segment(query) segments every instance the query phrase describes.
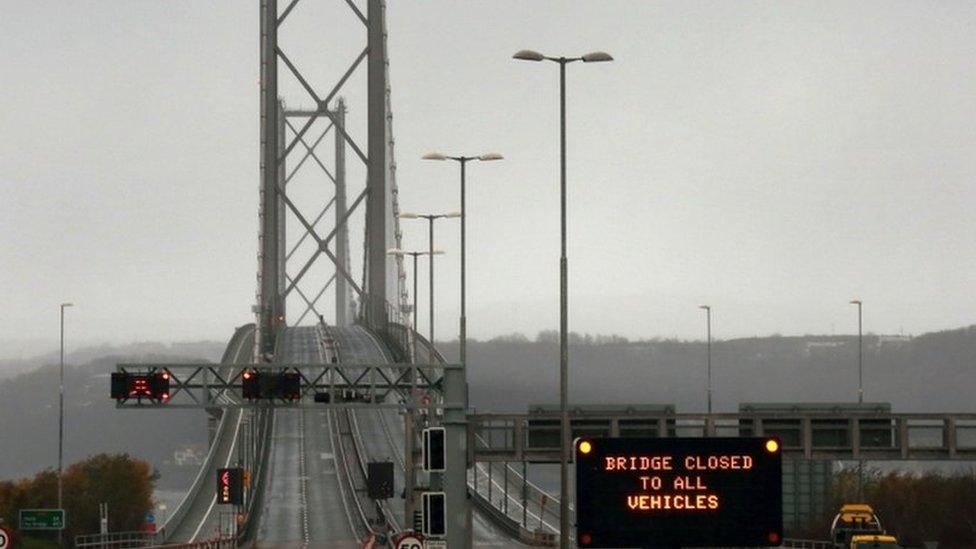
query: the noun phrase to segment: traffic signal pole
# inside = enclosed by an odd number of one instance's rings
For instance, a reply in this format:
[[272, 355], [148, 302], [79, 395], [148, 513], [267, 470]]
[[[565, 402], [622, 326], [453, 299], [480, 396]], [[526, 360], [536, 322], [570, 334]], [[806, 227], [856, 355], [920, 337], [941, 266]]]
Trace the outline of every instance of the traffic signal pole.
[[471, 512], [467, 491], [467, 474], [468, 464], [466, 446], [467, 423], [466, 419], [467, 401], [467, 383], [464, 369], [445, 370], [444, 409], [444, 419], [443, 424], [446, 430], [447, 464], [446, 470], [443, 474], [443, 489], [447, 498], [446, 536], [447, 546], [451, 548], [471, 548], [471, 534], [470, 536]]

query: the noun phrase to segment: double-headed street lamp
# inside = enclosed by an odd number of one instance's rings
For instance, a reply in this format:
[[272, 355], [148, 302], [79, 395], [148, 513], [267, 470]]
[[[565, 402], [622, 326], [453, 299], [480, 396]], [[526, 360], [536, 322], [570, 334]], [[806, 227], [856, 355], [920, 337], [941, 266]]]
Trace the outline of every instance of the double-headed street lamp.
[[[62, 483], [63, 461], [64, 419], [64, 373], [65, 369], [64, 364], [65, 360], [64, 331], [65, 308], [74, 306], [72, 302], [60, 303], [60, 372], [59, 395], [59, 434], [58, 457], [58, 509], [63, 509], [63, 488]], [[59, 545], [63, 545], [62, 532], [60, 529], [58, 535], [58, 539]]]
[[522, 50], [513, 55], [514, 59], [537, 62], [542, 61], [551, 61], [559, 64], [560, 76], [560, 174], [561, 220], [560, 291], [560, 401], [561, 423], [560, 512], [560, 547], [564, 549], [568, 548], [570, 527], [568, 493], [569, 483], [568, 463], [570, 459], [570, 432], [568, 410], [568, 287], [566, 243], [567, 224], [566, 187], [566, 64], [580, 60], [585, 63], [613, 61], [612, 57], [604, 52], [592, 52], [579, 57], [550, 57], [531, 50]]
[[712, 361], [711, 350], [711, 305], [702, 305], [698, 308], [705, 310], [706, 314], [707, 353], [707, 413], [712, 414], [712, 370], [711, 366]]
[[460, 199], [461, 207], [460, 215], [461, 223], [461, 274], [460, 337], [459, 352], [461, 364], [466, 364], [466, 245], [466, 213], [465, 170], [467, 162], [472, 160], [485, 161], [492, 161], [503, 160], [503, 155], [496, 153], [487, 153], [476, 156], [450, 156], [437, 152], [431, 152], [421, 157], [426, 160], [435, 160], [439, 161], [452, 160], [460, 163], [460, 185], [461, 195]]
[[430, 255], [429, 276], [429, 290], [430, 294], [429, 305], [429, 340], [432, 347], [434, 346], [434, 266], [433, 255], [438, 255], [434, 253], [434, 221], [438, 219], [445, 219], [462, 217], [460, 213], [453, 212], [445, 214], [428, 214], [402, 213], [398, 216], [402, 219], [424, 219], [428, 220], [429, 226], [429, 242], [428, 255]]
[[859, 404], [863, 403], [863, 343], [862, 320], [862, 301], [858, 299], [850, 300], [850, 304], [857, 305], [858, 315], [858, 402]]
[[[431, 251], [406, 251], [396, 248], [388, 249], [387, 253], [391, 255], [402, 256], [413, 256], [413, 293], [412, 318], [413, 330], [417, 331], [417, 322], [418, 278], [418, 271], [417, 267], [418, 263], [418, 257], [426, 255], [430, 256], [435, 255], [440, 255], [445, 252], [437, 250]], [[412, 358], [416, 361], [415, 351]]]

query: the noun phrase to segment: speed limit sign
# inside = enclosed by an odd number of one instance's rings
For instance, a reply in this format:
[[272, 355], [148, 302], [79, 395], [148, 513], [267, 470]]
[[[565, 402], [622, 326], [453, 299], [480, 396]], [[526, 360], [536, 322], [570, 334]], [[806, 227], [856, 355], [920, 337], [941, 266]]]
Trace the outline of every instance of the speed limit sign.
[[0, 549], [9, 549], [13, 545], [10, 532], [4, 528], [5, 527], [0, 526]]
[[[424, 549], [423, 538], [420, 534], [412, 533], [405, 533], [398, 538], [395, 547], [397, 549]], [[4, 549], [1, 546], [0, 549]]]

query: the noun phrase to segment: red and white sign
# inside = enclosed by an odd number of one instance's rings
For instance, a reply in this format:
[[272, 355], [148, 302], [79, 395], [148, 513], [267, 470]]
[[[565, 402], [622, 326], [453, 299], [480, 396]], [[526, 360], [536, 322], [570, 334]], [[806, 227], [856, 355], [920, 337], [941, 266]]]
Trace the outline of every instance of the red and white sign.
[[404, 533], [397, 539], [395, 547], [397, 549], [424, 549], [423, 536], [415, 533]]
[[0, 525], [0, 549], [7, 549], [13, 546], [12, 536], [11, 532]]

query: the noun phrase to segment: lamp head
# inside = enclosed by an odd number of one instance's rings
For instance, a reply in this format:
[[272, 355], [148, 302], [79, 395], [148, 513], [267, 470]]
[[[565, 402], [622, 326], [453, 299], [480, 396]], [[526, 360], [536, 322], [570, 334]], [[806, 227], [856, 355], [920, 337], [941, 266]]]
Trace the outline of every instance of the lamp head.
[[435, 160], [442, 161], [447, 160], [447, 156], [439, 152], [433, 151], [423, 155], [422, 159], [429, 160]]
[[398, 217], [402, 219], [416, 219], [420, 217], [418, 214], [414, 213], [404, 212], [405, 213], [400, 213]]
[[516, 53], [512, 56], [515, 59], [527, 61], [543, 61], [545, 58], [545, 56], [538, 52], [531, 50], [521, 50]]
[[479, 161], [494, 161], [501, 160], [505, 157], [498, 153], [486, 153], [477, 157]]
[[582, 56], [582, 61], [587, 63], [596, 62], [606, 62], [613, 61], [613, 57], [605, 52], [598, 51], [594, 52], [588, 53]]

